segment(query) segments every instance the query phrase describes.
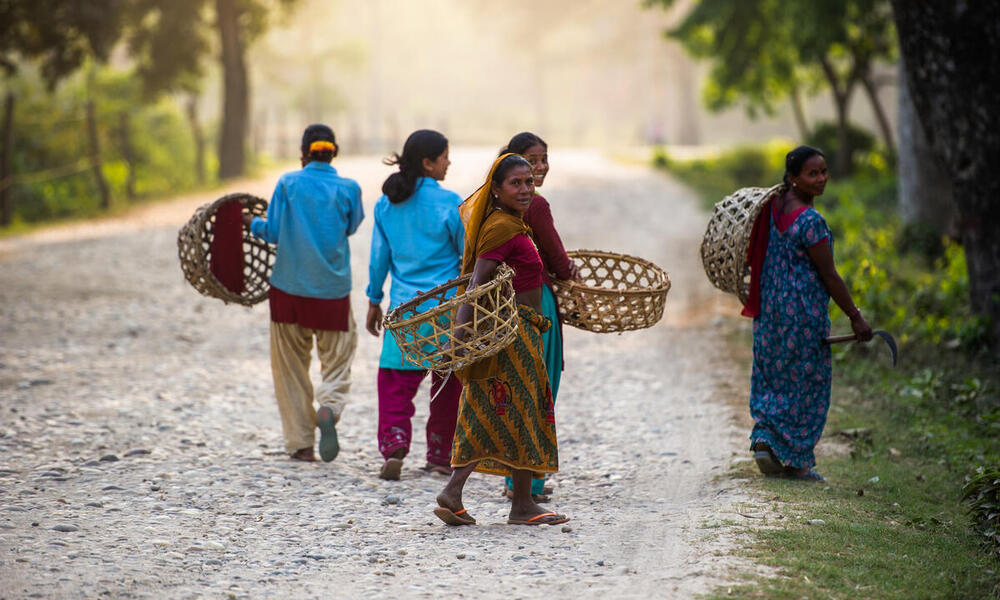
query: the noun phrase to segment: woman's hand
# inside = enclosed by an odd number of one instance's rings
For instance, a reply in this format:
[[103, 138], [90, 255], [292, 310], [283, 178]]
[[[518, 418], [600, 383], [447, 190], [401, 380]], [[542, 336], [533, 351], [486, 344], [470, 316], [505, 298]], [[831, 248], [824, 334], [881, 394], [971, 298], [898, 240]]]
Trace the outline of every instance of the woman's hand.
[[251, 214], [245, 212], [241, 214], [241, 218], [243, 226], [249, 229], [251, 226], [254, 216]]
[[571, 262], [569, 267], [570, 275], [570, 279], [575, 281], [580, 279], [580, 272], [578, 267], [575, 262]]
[[873, 337], [872, 328], [858, 310], [851, 318], [851, 327], [859, 342], [865, 342], [870, 341]]
[[379, 336], [383, 317], [383, 313], [379, 304], [375, 304], [370, 302], [368, 312], [366, 318], [366, 328], [369, 333], [375, 337]]

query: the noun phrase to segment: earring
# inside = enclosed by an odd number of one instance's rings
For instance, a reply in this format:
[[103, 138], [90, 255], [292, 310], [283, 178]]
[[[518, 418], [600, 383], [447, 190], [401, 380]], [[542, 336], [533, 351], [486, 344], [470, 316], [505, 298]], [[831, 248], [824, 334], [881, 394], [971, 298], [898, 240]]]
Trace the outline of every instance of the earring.
[[792, 186], [793, 187], [797, 187], [797, 183], [794, 183], [793, 181]]

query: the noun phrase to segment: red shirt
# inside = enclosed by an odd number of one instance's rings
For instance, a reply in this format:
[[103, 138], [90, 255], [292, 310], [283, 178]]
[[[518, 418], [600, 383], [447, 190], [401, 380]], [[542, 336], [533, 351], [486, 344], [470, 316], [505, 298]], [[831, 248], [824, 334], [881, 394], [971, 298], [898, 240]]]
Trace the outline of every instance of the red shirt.
[[528, 209], [522, 217], [525, 223], [532, 229], [533, 237], [538, 248], [538, 252], [544, 265], [543, 277], [546, 284], [551, 285], [550, 273], [559, 279], [570, 279], [570, 267], [572, 263], [567, 255], [562, 242], [554, 226], [549, 203], [541, 195], [535, 195]]
[[513, 286], [515, 293], [519, 293], [540, 287], [544, 282], [543, 265], [538, 251], [528, 236], [524, 234], [518, 234], [500, 246], [482, 254], [478, 257], [506, 263], [514, 270]]
[[279, 323], [296, 323], [302, 327], [309, 329], [336, 331], [347, 331], [349, 327], [350, 303], [349, 295], [342, 298], [331, 299], [306, 297], [289, 294], [273, 286], [269, 290], [269, 302], [271, 321]]

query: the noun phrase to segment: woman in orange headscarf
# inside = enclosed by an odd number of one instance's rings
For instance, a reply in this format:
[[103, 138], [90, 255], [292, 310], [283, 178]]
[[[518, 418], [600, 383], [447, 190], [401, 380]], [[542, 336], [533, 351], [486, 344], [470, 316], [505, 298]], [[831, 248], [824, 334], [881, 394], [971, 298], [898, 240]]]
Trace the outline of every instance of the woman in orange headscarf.
[[[531, 496], [531, 479], [559, 470], [553, 402], [544, 360], [542, 333], [552, 325], [541, 313], [542, 262], [521, 217], [533, 200], [534, 188], [531, 165], [520, 155], [506, 154], [495, 160], [485, 183], [459, 207], [466, 231], [462, 273], [471, 275], [470, 288], [491, 280], [501, 261], [514, 269], [513, 285], [519, 307], [520, 324], [517, 338], [501, 352], [471, 365], [458, 374], [464, 383], [450, 465], [455, 469], [446, 487], [438, 496], [435, 514], [450, 525], [475, 524], [462, 504], [463, 485], [473, 471], [512, 476], [514, 496], [507, 523], [525, 525], [558, 524], [569, 520], [567, 516], [545, 511]], [[456, 316], [457, 336], [470, 320], [471, 307], [463, 304]]]

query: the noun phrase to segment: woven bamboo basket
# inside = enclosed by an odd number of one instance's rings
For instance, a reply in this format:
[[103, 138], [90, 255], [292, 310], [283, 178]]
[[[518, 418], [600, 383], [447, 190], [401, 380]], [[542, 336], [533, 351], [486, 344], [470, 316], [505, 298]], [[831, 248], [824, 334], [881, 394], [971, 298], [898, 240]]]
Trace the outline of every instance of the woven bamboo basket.
[[784, 183], [769, 188], [753, 187], [740, 189], [716, 204], [701, 245], [702, 262], [708, 279], [720, 290], [736, 295], [743, 304], [747, 303], [750, 280], [750, 268], [747, 262], [747, 252], [754, 223], [768, 198], [785, 190]]
[[567, 253], [579, 269], [580, 279], [571, 281], [553, 280], [558, 311], [562, 323], [588, 331], [599, 333], [612, 333], [651, 327], [662, 318], [666, 296], [671, 284], [667, 273], [652, 262], [628, 255], [592, 250], [578, 250]]
[[[493, 280], [447, 299], [448, 294], [454, 289], [468, 284], [471, 274], [458, 278], [424, 293], [390, 311], [383, 320], [384, 327], [395, 339], [405, 359], [417, 366], [441, 372], [460, 369], [499, 352], [515, 339], [519, 323], [518, 311], [513, 286], [513, 270], [505, 264], [499, 264]], [[459, 340], [454, 334], [451, 321], [459, 306], [469, 304], [472, 308], [471, 322], [466, 326], [467, 336]]]
[[256, 216], [266, 215], [267, 201], [248, 194], [238, 193], [227, 195], [197, 209], [192, 217], [178, 232], [178, 252], [183, 273], [188, 282], [201, 294], [220, 299], [227, 303], [236, 303], [247, 306], [252, 306], [266, 299], [270, 288], [269, 281], [275, 255], [275, 248], [263, 240], [253, 236], [247, 231], [243, 230], [244, 272], [244, 292], [235, 293], [223, 285], [210, 270], [211, 252], [216, 212], [221, 205], [236, 200], [242, 204], [244, 211]]

